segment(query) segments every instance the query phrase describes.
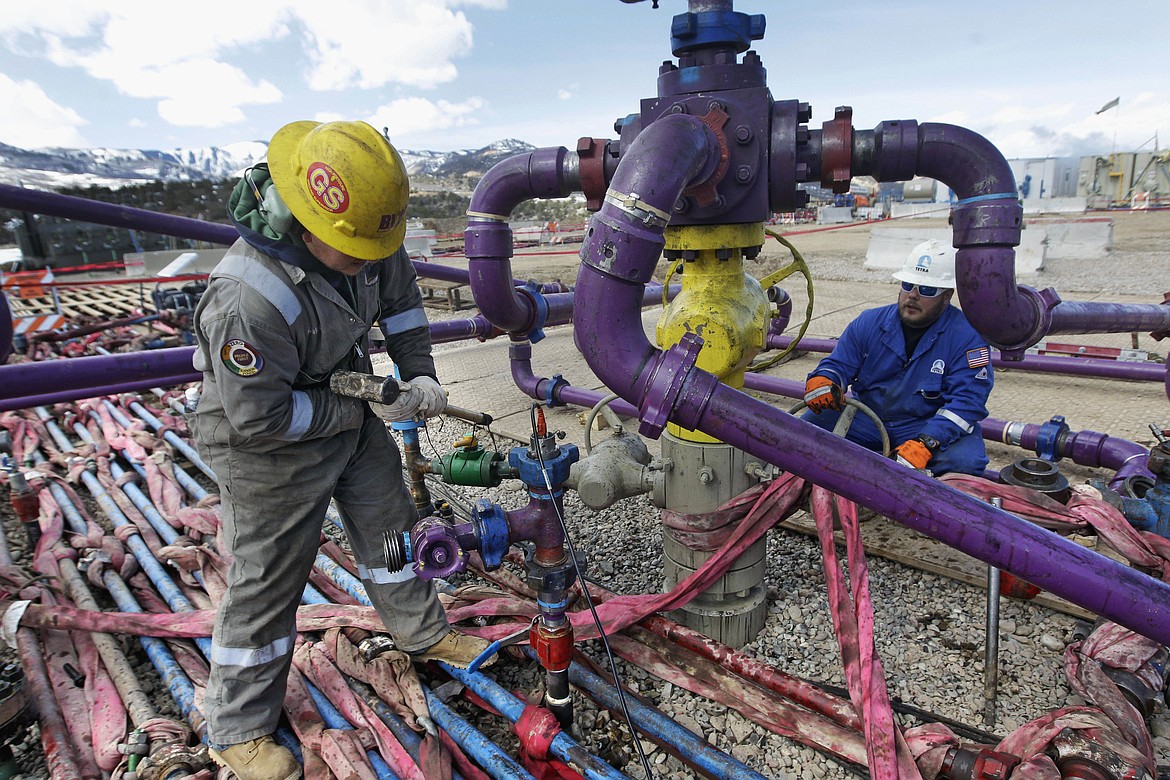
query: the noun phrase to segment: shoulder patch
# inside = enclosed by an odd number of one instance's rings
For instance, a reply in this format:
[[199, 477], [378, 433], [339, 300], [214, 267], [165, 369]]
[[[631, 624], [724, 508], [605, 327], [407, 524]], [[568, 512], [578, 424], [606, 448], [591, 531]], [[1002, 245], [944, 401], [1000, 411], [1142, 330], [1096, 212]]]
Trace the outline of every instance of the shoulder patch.
[[976, 374], [975, 378], [978, 380], [988, 380], [988, 372], [986, 367], [984, 367]]
[[264, 364], [263, 358], [254, 347], [240, 339], [229, 339], [221, 348], [220, 353], [221, 359], [228, 369], [239, 376], [246, 377], [254, 376], [261, 370]]
[[971, 368], [978, 368], [990, 364], [990, 350], [988, 346], [966, 351], [967, 364]]

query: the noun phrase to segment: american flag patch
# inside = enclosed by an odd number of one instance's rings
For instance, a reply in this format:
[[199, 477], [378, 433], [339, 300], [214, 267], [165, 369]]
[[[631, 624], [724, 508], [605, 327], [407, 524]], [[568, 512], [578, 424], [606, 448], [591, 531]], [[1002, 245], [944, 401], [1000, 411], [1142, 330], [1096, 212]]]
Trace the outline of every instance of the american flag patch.
[[966, 352], [967, 361], [970, 368], [978, 368], [990, 364], [990, 351], [988, 347], [981, 347]]

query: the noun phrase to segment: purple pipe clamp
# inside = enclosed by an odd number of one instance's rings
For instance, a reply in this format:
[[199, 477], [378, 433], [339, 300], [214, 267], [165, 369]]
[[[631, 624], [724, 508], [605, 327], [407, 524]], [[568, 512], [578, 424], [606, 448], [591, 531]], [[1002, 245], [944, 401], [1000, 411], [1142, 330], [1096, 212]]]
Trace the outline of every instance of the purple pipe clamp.
[[[592, 219], [582, 251], [583, 262], [576, 287], [575, 335], [579, 350], [602, 381], [640, 408], [657, 396], [669, 403], [670, 419], [686, 428], [696, 429], [871, 508], [911, 528], [1027, 580], [1059, 596], [1162, 643], [1170, 645], [1170, 586], [1147, 576], [820, 429], [719, 382], [711, 374], [675, 361], [682, 378], [660, 370], [668, 357], [650, 345], [638, 323], [641, 286], [649, 279], [664, 243], [661, 226], [652, 227], [608, 200]], [[656, 121], [636, 138], [615, 171], [611, 190], [621, 193], [649, 193], [655, 207], [669, 209], [686, 184], [687, 171], [701, 169], [706, 150], [696, 143], [696, 130], [679, 114]], [[1010, 247], [1005, 245], [1009, 267], [1014, 262]], [[948, 170], [940, 153], [936, 167]], [[1010, 240], [1013, 229], [1004, 227], [1003, 235]]]

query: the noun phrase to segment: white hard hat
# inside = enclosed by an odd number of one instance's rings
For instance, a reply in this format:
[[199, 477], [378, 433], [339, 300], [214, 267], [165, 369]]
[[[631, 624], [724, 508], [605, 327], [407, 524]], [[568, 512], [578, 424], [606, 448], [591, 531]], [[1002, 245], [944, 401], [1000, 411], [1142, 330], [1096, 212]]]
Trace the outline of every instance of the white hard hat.
[[950, 289], [956, 288], [955, 275], [955, 249], [947, 243], [936, 239], [931, 239], [915, 246], [908, 255], [901, 270], [893, 274], [893, 279], [914, 284]]

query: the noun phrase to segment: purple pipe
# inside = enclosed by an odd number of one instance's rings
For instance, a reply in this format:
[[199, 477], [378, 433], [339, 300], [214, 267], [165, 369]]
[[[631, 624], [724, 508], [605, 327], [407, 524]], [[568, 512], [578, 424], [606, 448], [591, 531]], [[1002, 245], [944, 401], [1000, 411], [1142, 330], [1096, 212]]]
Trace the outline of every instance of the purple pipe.
[[[638, 316], [641, 285], [650, 277], [663, 245], [662, 228], [649, 225], [607, 200], [591, 221], [581, 253], [583, 261], [576, 286], [575, 334], [579, 350], [602, 382], [642, 409], [643, 431], [660, 432], [668, 419], [686, 428], [701, 431], [877, 511], [886, 516], [1160, 642], [1170, 644], [1170, 586], [1129, 568], [832, 434], [723, 384], [709, 373], [693, 367], [700, 343], [691, 337], [665, 353], [657, 351], [644, 336]], [[707, 153], [685, 115], [668, 115], [649, 126], [634, 140], [614, 174], [611, 192], [636, 193], [659, 208], [669, 209], [681, 193], [692, 170], [700, 170]]]
[[4, 364], [13, 351], [12, 340], [14, 329], [11, 313], [6, 294], [0, 289], [0, 365]]
[[808, 424], [726, 386], [718, 384], [703, 398], [690, 399], [678, 413], [678, 423], [704, 432], [869, 507], [909, 527], [1012, 574], [1163, 644], [1170, 642], [1170, 586], [952, 488]]
[[[514, 382], [521, 391], [534, 399], [548, 401], [550, 397], [557, 403], [590, 408], [600, 401], [607, 393], [575, 387], [561, 378], [553, 379], [537, 377], [532, 370], [531, 362], [532, 346], [526, 339], [514, 338], [509, 350], [511, 371]], [[614, 400], [609, 406], [619, 415], [636, 418], [639, 414], [637, 408], [622, 400]]]
[[104, 356], [94, 356], [21, 363], [0, 367], [0, 395], [11, 396], [15, 393], [27, 396], [112, 385], [116, 383], [184, 375], [192, 372], [193, 347], [177, 347]]
[[533, 198], [557, 198], [566, 196], [580, 188], [576, 154], [571, 156], [564, 147], [539, 149], [505, 159], [493, 167], [478, 184], [472, 196], [468, 211], [468, 226], [465, 232], [465, 253], [469, 261], [470, 284], [474, 298], [482, 314], [495, 326], [509, 333], [527, 333], [539, 324], [536, 301], [514, 285], [510, 262], [513, 252], [513, 237], [507, 219], [517, 204]]
[[99, 387], [89, 387], [0, 400], [0, 411], [6, 411], [44, 406], [90, 398], [116, 395], [127, 392], [136, 392], [159, 387], [163, 388], [200, 381], [202, 377], [201, 372], [192, 372], [170, 376], [158, 377], [118, 383]]
[[[1056, 456], [1069, 458], [1079, 465], [1109, 468], [1115, 472], [1109, 483], [1110, 487], [1117, 489], [1131, 476], [1139, 475], [1153, 479], [1154, 475], [1146, 468], [1149, 449], [1134, 442], [1114, 437], [1096, 431], [1085, 430], [1069, 434], [1056, 445]], [[1019, 446], [1038, 452], [1038, 439], [1043, 426], [990, 419], [981, 421], [982, 434], [985, 439]]]
[[[1146, 468], [1147, 449], [1141, 445], [1131, 441], [1089, 430], [1069, 434], [1057, 448], [1057, 454], [1083, 466], [1111, 469], [1114, 473], [1109, 483], [1111, 487], [1119, 486], [1131, 475], [1153, 476]], [[1038, 436], [1043, 426], [987, 418], [980, 422], [983, 439], [1022, 447], [1037, 452]], [[744, 388], [799, 399], [804, 398], [804, 384], [799, 381], [750, 373], [745, 374]]]
[[[1026, 355], [1020, 360], [1006, 360], [999, 354], [993, 354], [992, 363], [995, 368], [1025, 371], [1141, 381], [1154, 381], [1162, 383], [1167, 380], [1167, 368], [1165, 364], [1040, 355]], [[838, 339], [806, 337], [800, 340], [799, 349], [811, 352], [830, 353], [835, 347]], [[769, 335], [766, 342], [768, 349], [784, 349], [793, 341], [793, 337]]]
[[225, 245], [231, 245], [239, 236], [234, 226], [163, 214], [152, 211], [4, 184], [0, 184], [0, 208], [44, 214], [116, 227], [150, 232]]
[[[425, 278], [456, 283], [462, 283], [466, 284], [470, 282], [470, 271], [467, 269], [430, 263], [425, 261], [411, 260], [419, 278]], [[569, 292], [567, 285], [557, 282], [541, 284], [540, 291], [544, 294]], [[528, 283], [524, 280], [513, 278], [512, 287], [522, 287]]]

